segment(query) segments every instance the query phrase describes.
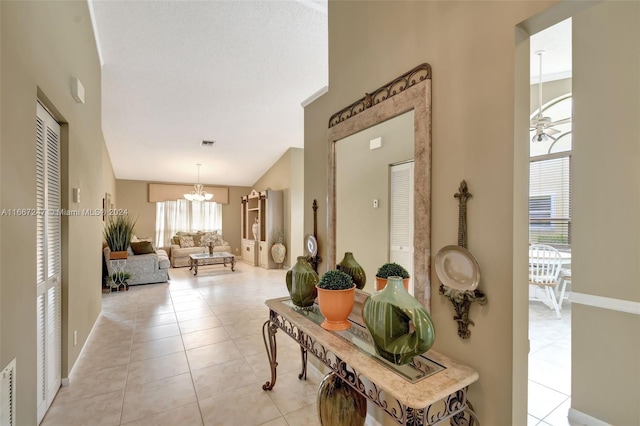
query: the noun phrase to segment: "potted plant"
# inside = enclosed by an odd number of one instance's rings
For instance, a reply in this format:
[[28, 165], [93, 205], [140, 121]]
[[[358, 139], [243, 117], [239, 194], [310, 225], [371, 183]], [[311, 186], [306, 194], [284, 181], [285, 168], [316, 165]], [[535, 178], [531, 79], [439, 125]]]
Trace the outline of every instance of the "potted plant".
[[132, 277], [131, 273], [124, 271], [120, 271], [112, 273], [111, 278], [110, 287], [113, 289], [118, 289], [122, 286], [126, 290], [128, 290], [128, 285], [127, 281]]
[[125, 259], [129, 256], [127, 251], [134, 233], [134, 229], [136, 220], [127, 215], [120, 215], [118, 216], [111, 216], [108, 221], [103, 230], [103, 235], [107, 245], [110, 250], [110, 259]]
[[283, 230], [276, 228], [272, 234], [272, 238], [273, 244], [270, 250], [273, 259], [276, 264], [282, 265], [286, 256], [286, 246], [284, 245], [285, 239], [285, 234]]
[[354, 306], [355, 288], [356, 287], [350, 275], [338, 270], [331, 270], [323, 274], [317, 286], [318, 294], [318, 302], [319, 308], [326, 320], [320, 325], [327, 330], [345, 330], [351, 327], [348, 318]]
[[386, 287], [388, 277], [397, 276], [403, 278], [403, 284], [406, 290], [409, 291], [409, 281], [410, 277], [408, 271], [402, 266], [394, 262], [390, 263], [386, 263], [379, 268], [376, 274], [376, 291], [380, 291]]

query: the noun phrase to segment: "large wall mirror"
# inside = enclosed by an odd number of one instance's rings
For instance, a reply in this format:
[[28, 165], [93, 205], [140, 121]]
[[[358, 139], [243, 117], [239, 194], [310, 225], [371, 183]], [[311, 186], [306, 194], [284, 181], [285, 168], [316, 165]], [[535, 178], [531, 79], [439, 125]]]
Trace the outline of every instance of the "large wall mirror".
[[402, 189], [411, 191], [407, 199], [411, 200], [413, 221], [411, 245], [398, 248], [411, 256], [412, 293], [428, 309], [430, 300], [430, 256], [431, 140], [431, 72], [429, 64], [422, 64], [333, 115], [330, 119], [329, 126], [328, 251], [328, 263], [334, 268], [346, 251], [352, 252], [367, 273], [367, 285], [364, 290], [372, 293], [374, 277], [378, 267], [389, 260], [391, 252], [399, 247], [391, 242], [390, 214], [392, 206], [399, 202], [390, 200], [397, 189], [391, 188], [394, 171], [409, 167], [413, 176], [413, 182], [402, 182]]

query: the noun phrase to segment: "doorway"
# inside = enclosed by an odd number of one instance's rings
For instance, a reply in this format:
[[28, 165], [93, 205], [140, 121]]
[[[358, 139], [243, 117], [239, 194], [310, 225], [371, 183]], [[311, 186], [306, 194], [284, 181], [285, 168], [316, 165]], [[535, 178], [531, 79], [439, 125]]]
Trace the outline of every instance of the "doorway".
[[[572, 97], [571, 18], [530, 36], [530, 100], [528, 216], [529, 258], [529, 279], [542, 284], [529, 286], [529, 301], [528, 410], [528, 425], [566, 425], [571, 402], [571, 304], [568, 298], [571, 290], [571, 205]], [[537, 276], [542, 270], [552, 278], [538, 280]], [[550, 257], [549, 262], [541, 260], [541, 253]]]
[[36, 129], [36, 211], [37, 261], [36, 265], [37, 289], [36, 301], [37, 311], [37, 422], [41, 422], [61, 385], [61, 322], [62, 300], [61, 278], [62, 272], [61, 218], [60, 214], [61, 204], [61, 158], [60, 151], [61, 131], [60, 126], [49, 112], [38, 102], [37, 106]]

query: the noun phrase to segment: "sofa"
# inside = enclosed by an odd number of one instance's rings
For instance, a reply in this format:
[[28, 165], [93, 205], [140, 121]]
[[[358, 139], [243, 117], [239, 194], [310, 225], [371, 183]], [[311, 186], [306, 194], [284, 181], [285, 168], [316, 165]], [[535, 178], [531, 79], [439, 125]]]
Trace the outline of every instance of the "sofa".
[[[127, 284], [132, 285], [167, 282], [169, 278], [168, 271], [170, 263], [166, 250], [158, 249], [151, 253], [141, 254], [135, 254], [130, 246], [128, 256], [124, 270], [132, 275], [127, 281]], [[110, 277], [114, 272], [110, 260], [110, 248], [106, 246], [103, 250], [108, 273]]]
[[207, 232], [199, 231], [201, 232], [179, 232], [171, 238], [170, 257], [171, 267], [185, 267], [190, 265], [189, 254], [199, 254], [208, 252], [208, 247], [211, 243], [214, 252], [227, 252], [231, 253], [232, 249], [228, 242], [224, 241], [222, 236], [217, 231]]

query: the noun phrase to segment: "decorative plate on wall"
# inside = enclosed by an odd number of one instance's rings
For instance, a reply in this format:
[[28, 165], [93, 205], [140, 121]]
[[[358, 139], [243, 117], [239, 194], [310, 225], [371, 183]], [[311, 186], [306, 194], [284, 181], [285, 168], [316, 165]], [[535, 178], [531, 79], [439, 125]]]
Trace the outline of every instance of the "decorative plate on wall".
[[478, 287], [480, 276], [479, 265], [475, 257], [465, 248], [455, 245], [449, 245], [440, 249], [436, 255], [434, 260], [436, 273], [443, 285], [461, 291], [472, 291]]
[[305, 235], [304, 244], [305, 250], [307, 255], [313, 257], [317, 255], [318, 246], [316, 238], [312, 235], [310, 234]]

